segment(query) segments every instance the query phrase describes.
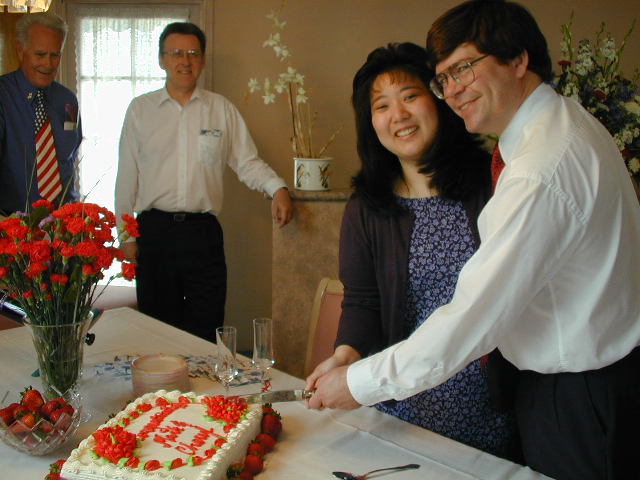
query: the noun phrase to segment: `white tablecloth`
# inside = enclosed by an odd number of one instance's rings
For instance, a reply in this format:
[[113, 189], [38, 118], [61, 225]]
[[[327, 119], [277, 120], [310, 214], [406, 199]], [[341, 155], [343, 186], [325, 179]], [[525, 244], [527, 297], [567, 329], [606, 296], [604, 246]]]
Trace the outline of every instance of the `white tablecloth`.
[[[531, 470], [482, 452], [399, 420], [370, 408], [361, 408], [351, 412], [325, 410], [321, 412], [308, 410], [302, 402], [275, 404], [283, 417], [283, 432], [275, 450], [266, 457], [265, 471], [258, 476], [259, 480], [326, 480], [332, 478], [331, 471], [340, 470], [362, 473], [371, 469], [410, 463], [421, 464], [420, 470], [399, 472], [384, 478], [403, 480], [416, 479], [489, 479], [532, 480], [548, 478]], [[80, 426], [73, 439], [58, 451], [43, 457], [33, 457], [13, 450], [0, 443], [0, 478], [10, 480], [41, 480], [48, 470], [48, 465], [57, 459], [66, 457], [81, 439], [89, 435], [113, 413], [117, 412], [133, 397], [130, 380], [102, 372], [98, 374], [95, 365], [111, 361], [117, 356], [159, 353], [190, 355], [210, 355], [215, 353], [215, 345], [127, 308], [106, 311], [92, 330], [96, 335], [95, 344], [85, 347], [85, 366], [81, 386], [86, 408], [91, 415], [90, 420]], [[25, 385], [40, 386], [39, 379], [30, 376], [37, 366], [28, 327], [0, 331], [0, 363], [2, 370], [0, 397], [9, 389], [13, 400]], [[300, 388], [304, 381], [274, 369], [272, 376], [272, 389]], [[199, 394], [223, 394], [221, 385], [204, 378], [191, 379], [191, 389]], [[254, 384], [231, 389], [234, 394], [252, 393], [260, 389]]]

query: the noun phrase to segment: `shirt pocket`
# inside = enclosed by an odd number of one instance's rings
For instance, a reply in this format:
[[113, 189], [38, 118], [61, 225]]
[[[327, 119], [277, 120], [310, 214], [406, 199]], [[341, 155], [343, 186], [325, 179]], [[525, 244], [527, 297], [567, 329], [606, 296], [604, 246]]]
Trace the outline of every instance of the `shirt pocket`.
[[209, 132], [205, 133], [201, 133], [198, 138], [199, 160], [203, 165], [212, 165], [220, 163], [222, 161], [223, 147], [223, 139], [220, 134], [214, 135]]

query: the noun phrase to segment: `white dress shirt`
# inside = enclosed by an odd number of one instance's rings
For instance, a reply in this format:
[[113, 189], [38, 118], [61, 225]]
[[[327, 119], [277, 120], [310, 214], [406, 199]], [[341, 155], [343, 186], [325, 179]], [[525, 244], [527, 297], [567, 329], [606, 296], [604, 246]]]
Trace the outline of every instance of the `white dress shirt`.
[[506, 165], [492, 198], [478, 218], [481, 246], [461, 271], [452, 301], [434, 312], [408, 339], [351, 365], [347, 372], [348, 386], [355, 399], [364, 406], [392, 398], [400, 400], [443, 382], [473, 360], [497, 347], [505, 357], [520, 369], [548, 373], [587, 371], [604, 367], [627, 355], [640, 341], [640, 209], [622, 159], [613, 140], [602, 125], [573, 100], [557, 95], [550, 86], [542, 84], [526, 99], [500, 138], [500, 149]]
[[219, 214], [223, 201], [223, 176], [225, 165], [229, 165], [249, 188], [262, 191], [271, 197], [279, 189], [287, 185], [257, 154], [257, 150], [244, 121], [235, 106], [221, 95], [197, 88], [184, 106], [169, 96], [168, 91], [164, 88], [135, 98], [128, 107], [120, 139], [119, 162], [115, 193], [115, 207], [117, 218], [123, 213], [131, 214], [154, 208], [171, 212], [191, 212]]

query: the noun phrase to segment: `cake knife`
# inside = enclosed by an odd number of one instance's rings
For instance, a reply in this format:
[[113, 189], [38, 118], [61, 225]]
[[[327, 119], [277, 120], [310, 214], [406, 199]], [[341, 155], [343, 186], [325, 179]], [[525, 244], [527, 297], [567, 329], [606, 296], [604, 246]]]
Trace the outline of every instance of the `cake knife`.
[[310, 391], [299, 389], [295, 390], [285, 390], [251, 394], [237, 396], [240, 398], [245, 400], [248, 404], [267, 403], [287, 402], [292, 401], [299, 401], [307, 399], [313, 395], [314, 391]]

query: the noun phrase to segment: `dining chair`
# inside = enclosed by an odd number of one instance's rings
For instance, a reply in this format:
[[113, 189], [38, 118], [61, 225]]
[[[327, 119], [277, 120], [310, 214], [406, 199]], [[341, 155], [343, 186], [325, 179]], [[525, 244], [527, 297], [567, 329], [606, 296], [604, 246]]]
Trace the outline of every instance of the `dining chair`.
[[319, 363], [333, 354], [335, 340], [342, 309], [342, 301], [344, 296], [342, 283], [337, 279], [321, 278], [315, 296], [312, 308], [309, 329], [308, 341], [304, 371], [304, 377], [308, 376]]

